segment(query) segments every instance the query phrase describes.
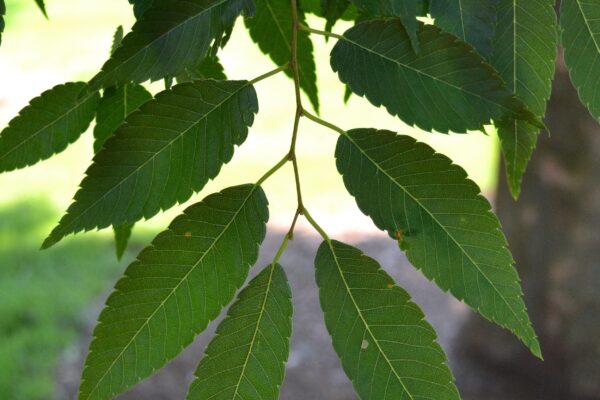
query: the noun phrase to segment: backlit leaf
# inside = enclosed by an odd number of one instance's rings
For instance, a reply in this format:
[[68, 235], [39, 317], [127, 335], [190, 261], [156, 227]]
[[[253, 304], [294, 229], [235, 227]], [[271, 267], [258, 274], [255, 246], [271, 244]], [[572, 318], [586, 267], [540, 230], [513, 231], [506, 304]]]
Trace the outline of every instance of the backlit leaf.
[[39, 96], [31, 100], [29, 105], [22, 109], [17, 117], [11, 120], [8, 126], [0, 134], [0, 173], [32, 165], [62, 151], [80, 137], [82, 133], [86, 131], [94, 117], [99, 98], [98, 93], [91, 93], [81, 96], [81, 92], [86, 88], [86, 84], [82, 82], [71, 82], [56, 86], [44, 92]]
[[469, 179], [463, 169], [429, 147], [407, 136], [396, 136], [393, 132], [370, 129], [355, 129], [339, 139], [336, 151], [337, 166], [344, 179], [345, 186], [355, 198], [362, 212], [371, 217], [376, 225], [397, 240], [412, 264], [423, 272], [426, 276], [489, 319], [512, 331], [527, 345], [536, 356], [540, 356], [540, 347], [526, 311], [518, 276], [498, 219], [492, 212], [489, 202], [481, 195], [478, 186]]
[[90, 89], [95, 90], [129, 82], [140, 83], [149, 79], [153, 81], [162, 79], [166, 76], [175, 76], [186, 68], [200, 63], [208, 54], [211, 46], [215, 40], [218, 40], [230, 29], [238, 15], [243, 12], [251, 13], [253, 8], [251, 0], [155, 0], [152, 5], [134, 25], [131, 32], [126, 35], [121, 45], [104, 65], [101, 72], [94, 77], [90, 83]]
[[268, 215], [266, 198], [261, 188], [254, 185], [244, 185], [227, 189], [220, 193], [211, 195], [185, 210], [183, 214], [174, 220], [167, 230], [157, 236], [149, 247], [143, 250], [125, 272], [125, 276], [118, 282], [99, 318], [85, 364], [79, 396], [80, 400], [98, 400], [111, 399], [160, 368], [182, 351], [232, 299], [247, 277], [249, 268], [257, 259], [259, 245], [264, 239]]
[[460, 400], [443, 349], [437, 344], [435, 331], [424, 319], [424, 315], [417, 305], [412, 302], [407, 292], [395, 285], [391, 277], [384, 272], [376, 261], [364, 255], [357, 249], [336, 241], [326, 241], [321, 244], [316, 257], [316, 277], [321, 305], [325, 315], [326, 326], [333, 340], [333, 345], [360, 398], [365, 400], [408, 399]]
[[223, 164], [231, 160], [235, 147], [244, 143], [258, 107], [256, 93], [249, 81], [217, 81], [207, 80], [180, 84], [159, 94], [128, 117], [126, 121], [105, 144], [88, 169], [72, 204], [60, 222], [43, 244], [44, 248], [51, 246], [67, 234], [91, 229], [136, 222], [143, 217], [147, 219], [176, 204], [188, 200], [193, 193], [201, 190], [209, 179], [216, 177]]
[[431, 25], [421, 25], [418, 34], [420, 45], [420, 55], [414, 53], [404, 30], [397, 20], [374, 20], [359, 24], [347, 31], [334, 48], [331, 55], [331, 67], [338, 73], [341, 81], [347, 84], [354, 93], [365, 97], [376, 106], [384, 105], [390, 114], [399, 116], [406, 123], [428, 131], [435, 130], [441, 132], [462, 132], [481, 129], [492, 120], [511, 118], [529, 121], [541, 127], [541, 123], [505, 86], [495, 70], [473, 51], [472, 47]]
[[[550, 96], [557, 52], [558, 34], [556, 16], [554, 9], [555, 0], [500, 0], [498, 10], [499, 16], [497, 36], [494, 41], [495, 49], [490, 62], [499, 72], [511, 91], [537, 116], [541, 118], [545, 115], [547, 101]], [[535, 147], [540, 129], [526, 122], [509, 119], [496, 122], [504, 156], [509, 187], [514, 197], [518, 197], [524, 172]]]
[[[245, 18], [245, 23], [248, 28], [253, 41], [258, 45], [262, 52], [269, 55], [276, 65], [283, 65], [290, 61], [291, 51], [292, 26], [291, 3], [287, 0], [254, 0], [256, 7], [256, 12], [254, 16]], [[316, 81], [316, 69], [313, 57], [313, 45], [307, 32], [302, 31], [298, 33], [298, 63], [301, 87], [308, 96], [315, 110], [319, 110], [319, 102]], [[301, 24], [305, 24], [304, 14], [299, 9], [299, 19]], [[286, 74], [291, 77], [292, 69], [287, 69]]]
[[289, 352], [289, 343], [292, 331], [292, 310], [291, 293], [284, 270], [280, 265], [274, 264], [267, 267], [251, 281], [239, 295], [237, 300], [217, 329], [216, 336], [208, 346], [195, 374], [196, 378], [190, 388], [187, 400], [234, 400], [238, 399], [251, 400], [277, 400], [280, 387], [284, 379], [285, 365]]

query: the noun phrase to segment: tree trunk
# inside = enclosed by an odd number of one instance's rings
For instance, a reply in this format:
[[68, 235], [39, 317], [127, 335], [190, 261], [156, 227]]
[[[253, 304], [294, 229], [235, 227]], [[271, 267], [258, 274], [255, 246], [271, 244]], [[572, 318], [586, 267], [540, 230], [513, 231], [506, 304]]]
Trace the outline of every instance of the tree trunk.
[[[521, 277], [527, 305], [542, 346], [545, 362], [536, 361], [514, 337], [479, 317], [473, 317], [465, 326], [460, 336], [457, 358], [468, 363], [458, 378], [467, 399], [492, 398], [486, 395], [497, 389], [503, 399], [559, 399], [563, 400], [600, 399], [600, 127], [580, 102], [562, 61], [558, 65], [546, 121], [552, 136], [542, 133], [524, 181], [520, 199], [516, 202], [510, 197], [502, 169], [497, 201], [497, 211], [505, 231]], [[482, 382], [481, 375], [490, 380]]]

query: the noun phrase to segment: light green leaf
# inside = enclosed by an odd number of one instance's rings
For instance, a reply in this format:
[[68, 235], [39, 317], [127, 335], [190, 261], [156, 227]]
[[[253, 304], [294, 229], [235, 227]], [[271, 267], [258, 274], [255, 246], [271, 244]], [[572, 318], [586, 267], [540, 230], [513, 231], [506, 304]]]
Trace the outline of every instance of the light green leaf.
[[[292, 25], [291, 4], [290, 0], [254, 0], [256, 7], [256, 12], [254, 16], [245, 18], [245, 23], [249, 30], [252, 40], [258, 45], [262, 52], [268, 55], [278, 65], [283, 65], [290, 61], [291, 51]], [[298, 34], [298, 63], [301, 87], [308, 96], [314, 109], [318, 111], [319, 107], [319, 102], [316, 81], [316, 69], [313, 54], [313, 45], [307, 32], [301, 31]], [[304, 14], [299, 9], [299, 17], [300, 23], [305, 24]], [[292, 69], [287, 69], [286, 74], [291, 77]]]
[[424, 0], [351, 0], [357, 7], [368, 15], [381, 17], [392, 16], [397, 16], [401, 19], [404, 31], [410, 38], [413, 48], [419, 51], [420, 46], [417, 34], [419, 27], [419, 23], [416, 17], [424, 15], [425, 5]]
[[497, 12], [496, 7], [499, 0], [431, 0], [430, 11], [431, 16], [435, 19], [435, 25], [443, 29], [444, 31], [452, 33], [462, 40], [472, 45], [478, 52], [481, 55], [487, 59], [492, 54], [493, 46], [493, 41], [496, 29], [497, 19]]
[[113, 226], [113, 230], [115, 239], [115, 247], [117, 258], [119, 261], [124, 254], [126, 249], [133, 230], [134, 224], [124, 223], [124, 224]]
[[565, 49], [564, 57], [572, 80], [582, 101], [596, 119], [600, 120], [600, 2], [592, 0], [562, 0], [560, 21], [562, 29], [562, 44]]
[[[498, 31], [494, 40], [495, 50], [490, 62], [499, 72], [511, 91], [538, 117], [543, 117], [546, 110], [546, 104], [551, 92], [552, 82], [554, 75], [557, 52], [558, 34], [554, 0], [500, 0], [498, 11]], [[536, 144], [539, 128], [525, 122], [509, 119], [496, 122], [504, 156], [509, 187], [514, 197], [518, 197], [523, 176]]]
[[435, 130], [441, 132], [462, 132], [481, 129], [492, 120], [511, 118], [529, 121], [541, 127], [541, 123], [505, 86], [495, 70], [473, 51], [472, 47], [431, 25], [421, 25], [418, 35], [421, 49], [417, 56], [412, 49], [408, 37], [399, 23], [394, 20], [374, 20], [359, 24], [347, 31], [334, 48], [331, 55], [331, 67], [338, 73], [341, 81], [347, 84], [354, 93], [365, 97], [376, 106], [384, 105], [390, 114], [399, 116], [406, 123], [428, 131]]
[[81, 136], [87, 129], [94, 117], [99, 97], [98, 93], [91, 93], [81, 96], [81, 92], [86, 89], [86, 84], [82, 82], [71, 82], [56, 86], [31, 100], [30, 104], [24, 108], [19, 113], [0, 134], [0, 172], [10, 171], [32, 165], [62, 151]]
[[195, 374], [196, 378], [190, 388], [187, 400], [234, 400], [238, 399], [251, 400], [277, 400], [279, 392], [285, 373], [285, 363], [289, 354], [289, 343], [292, 331], [292, 310], [291, 293], [284, 270], [279, 264], [271, 264], [255, 277], [239, 295], [237, 300], [217, 329], [216, 336], [208, 346]]
[[154, 240], [125, 271], [125, 275], [117, 284], [99, 318], [85, 364], [79, 395], [80, 400], [96, 400], [111, 399], [163, 366], [181, 352], [232, 299], [247, 277], [249, 268], [257, 259], [259, 245], [264, 239], [268, 214], [266, 198], [261, 188], [254, 185], [244, 185], [227, 189], [220, 193], [211, 195], [189, 208], [172, 222], [168, 230], [158, 235]]
[[326, 20], [326, 31], [330, 31], [335, 24], [347, 11], [350, 5], [350, 0], [321, 0], [321, 4], [322, 14]]
[[355, 198], [362, 212], [371, 217], [376, 225], [398, 241], [401, 249], [405, 251], [411, 263], [444, 290], [449, 290], [457, 299], [462, 300], [484, 316], [515, 333], [531, 350], [536, 356], [540, 356], [540, 347], [527, 314], [517, 273], [498, 219], [491, 211], [490, 203], [481, 195], [478, 186], [469, 179], [463, 169], [429, 147], [407, 136], [396, 136], [393, 132], [370, 129], [356, 129], [339, 138], [336, 154], [338, 171], [343, 175], [346, 188]]
[[176, 76], [177, 81], [178, 83], [187, 82], [191, 82], [197, 80], [205, 79], [226, 80], [227, 77], [224, 71], [224, 68], [217, 57], [207, 57], [200, 65], [185, 69], [183, 72]]
[[222, 165], [230, 161], [236, 147], [244, 142], [258, 108], [256, 93], [249, 81], [216, 81], [208, 80], [180, 84], [157, 95], [155, 99], [144, 104], [139, 111], [131, 114], [95, 157], [67, 213], [43, 244], [44, 249], [51, 246], [67, 234], [125, 223], [133, 223], [142, 218], [147, 219], [176, 204], [188, 200], [193, 193], [201, 190], [208, 180], [217, 176]]
[[198, 64], [207, 56], [214, 41], [218, 41], [230, 29], [238, 15], [243, 12], [249, 13], [253, 10], [251, 0], [159, 0], [154, 3], [133, 26], [132, 31], [125, 36], [121, 45], [104, 65], [101, 72], [90, 81], [90, 89], [95, 90], [129, 82], [140, 83], [149, 79], [153, 81], [162, 79], [166, 76], [175, 76], [186, 68]]
[[111, 88], [105, 89], [103, 96], [98, 105], [96, 113], [96, 125], [94, 129], [94, 135], [95, 139], [94, 146], [94, 151], [97, 153], [102, 147], [108, 138], [114, 134], [117, 129], [125, 120], [130, 114], [139, 109], [141, 105], [152, 99], [152, 95], [142, 86], [138, 84], [125, 84], [115, 88]]
[[376, 261], [364, 255], [357, 249], [336, 241], [326, 241], [321, 244], [315, 260], [317, 285], [327, 328], [333, 340], [333, 345], [360, 398], [366, 400], [409, 399], [456, 400], [460, 399], [443, 350], [437, 343], [435, 330], [424, 320], [424, 315], [417, 305], [412, 302], [407, 292], [395, 285], [391, 277], [384, 272]]

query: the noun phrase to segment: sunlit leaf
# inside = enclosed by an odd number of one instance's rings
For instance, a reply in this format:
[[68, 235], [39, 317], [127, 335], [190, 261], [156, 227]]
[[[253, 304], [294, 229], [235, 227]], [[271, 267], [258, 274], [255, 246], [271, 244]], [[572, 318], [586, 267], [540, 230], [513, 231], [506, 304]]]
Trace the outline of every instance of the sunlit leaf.
[[202, 201], [186, 209], [183, 214], [174, 220], [167, 230], [157, 236], [149, 247], [143, 250], [128, 268], [108, 299], [95, 329], [83, 373], [79, 396], [80, 400], [107, 400], [122, 392], [164, 365], [182, 351], [232, 299], [247, 277], [250, 265], [254, 264], [258, 255], [258, 246], [264, 239], [268, 215], [266, 198], [261, 188], [253, 185], [242, 185], [209, 196]]
[[355, 198], [362, 212], [371, 217], [377, 226], [399, 242], [399, 246], [406, 252], [410, 262], [443, 289], [447, 290], [486, 317], [515, 333], [531, 350], [536, 356], [540, 356], [540, 347], [526, 311], [518, 276], [498, 219], [492, 212], [489, 202], [481, 195], [478, 186], [469, 179], [463, 169], [429, 147], [407, 136], [398, 136], [391, 132], [371, 129], [357, 129], [340, 138], [336, 150], [337, 168], [344, 178], [345, 186]]
[[216, 177], [223, 164], [231, 160], [235, 147], [244, 143], [258, 107], [256, 93], [249, 81], [216, 81], [209, 80], [180, 84], [157, 95], [155, 99], [146, 103], [136, 112], [130, 115], [117, 131], [105, 144], [88, 169], [72, 204], [63, 218], [42, 246], [49, 247], [68, 234], [91, 229], [136, 222], [143, 217], [147, 219], [176, 204], [188, 200], [193, 193], [202, 189], [209, 179]]
[[316, 257], [316, 277], [321, 305], [325, 315], [326, 326], [333, 340], [333, 345], [360, 398], [367, 400], [406, 399], [460, 400], [444, 351], [437, 343], [435, 330], [424, 320], [424, 315], [417, 305], [412, 302], [407, 292], [395, 285], [393, 280], [382, 270], [377, 262], [361, 253], [358, 249], [336, 241], [326, 241], [321, 244]]
[[195, 374], [196, 378], [190, 388], [187, 400], [234, 400], [238, 399], [251, 400], [277, 400], [280, 387], [284, 379], [285, 365], [289, 352], [289, 343], [292, 331], [292, 310], [291, 293], [284, 270], [280, 265], [274, 264], [267, 267], [251, 281], [241, 293], [218, 328], [215, 337], [206, 349], [205, 354]]
[[[254, 0], [256, 7], [256, 12], [254, 16], [245, 18], [245, 23], [254, 42], [258, 45], [262, 52], [270, 56], [276, 65], [283, 65], [290, 61], [291, 49], [292, 27], [291, 2], [286, 0]], [[319, 110], [319, 102], [316, 81], [316, 69], [313, 57], [313, 45], [307, 32], [302, 31], [298, 33], [298, 64], [301, 88], [306, 92], [315, 110]], [[300, 23], [305, 24], [304, 14], [299, 9], [299, 17]], [[285, 73], [292, 77], [292, 69], [287, 69]]]
[[331, 67], [338, 73], [341, 81], [347, 84], [353, 92], [366, 98], [376, 106], [384, 105], [390, 114], [399, 116], [406, 123], [427, 130], [462, 132], [481, 129], [492, 120], [511, 118], [529, 121], [541, 127], [541, 123], [507, 88], [495, 70], [473, 51], [472, 47], [431, 25], [421, 25], [418, 35], [421, 49], [418, 55], [412, 50], [409, 39], [399, 22], [395, 20], [374, 20], [359, 24], [347, 31], [334, 48], [331, 55]]
[[81, 136], [87, 129], [94, 117], [99, 98], [98, 93], [91, 93], [81, 96], [81, 92], [86, 88], [86, 84], [82, 82], [69, 82], [50, 89], [30, 101], [29, 105], [22, 109], [19, 113], [0, 134], [0, 173], [32, 165], [62, 151]]

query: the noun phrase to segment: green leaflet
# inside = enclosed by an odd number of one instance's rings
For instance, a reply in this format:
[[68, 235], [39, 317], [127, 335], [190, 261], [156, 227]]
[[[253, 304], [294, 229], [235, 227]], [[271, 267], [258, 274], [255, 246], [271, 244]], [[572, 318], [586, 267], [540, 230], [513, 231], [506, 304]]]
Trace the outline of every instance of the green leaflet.
[[90, 81], [90, 89], [95, 90], [129, 82], [139, 83], [149, 80], [159, 80], [166, 76], [175, 76], [187, 67], [198, 64], [208, 55], [211, 45], [230, 29], [238, 15], [243, 12], [251, 13], [253, 8], [251, 0], [156, 0], [152, 5], [134, 25], [131, 32], [126, 35], [121, 45], [104, 65], [101, 72]]
[[95, 136], [94, 148], [95, 154], [101, 149], [108, 138], [112, 136], [129, 115], [138, 109], [143, 104], [152, 99], [152, 95], [142, 86], [138, 84], [125, 84], [116, 88], [112, 87], [104, 90], [104, 94], [98, 105], [96, 113], [96, 125], [94, 129], [94, 138]]
[[[490, 62], [499, 72], [511, 91], [538, 117], [544, 117], [547, 101], [550, 95], [555, 69], [555, 63], [557, 54], [558, 34], [556, 16], [554, 9], [555, 0], [500, 0], [498, 10], [498, 30], [494, 41], [495, 49]], [[540, 129], [525, 122], [509, 119], [504, 121], [495, 121], [498, 131], [505, 160], [507, 177], [510, 189], [514, 197], [518, 197], [523, 176], [536, 144]]]
[[187, 82], [191, 82], [197, 80], [205, 79], [226, 80], [227, 78], [223, 67], [216, 56], [214, 57], [208, 57], [199, 65], [190, 68], [186, 68], [183, 72], [177, 75], [176, 78], [178, 83]]
[[435, 20], [435, 25], [440, 27], [445, 31], [452, 33], [462, 40], [472, 45], [478, 52], [482, 56], [487, 59], [491, 56], [493, 48], [493, 41], [495, 33], [497, 20], [497, 13], [496, 6], [499, 0], [431, 0], [430, 9], [430, 14]]
[[129, 3], [133, 5], [134, 16], [138, 19], [152, 6], [154, 0], [129, 0]]
[[417, 305], [412, 302], [407, 292], [395, 285], [391, 277], [384, 272], [376, 261], [364, 255], [357, 249], [336, 241], [326, 241], [321, 244], [315, 260], [317, 285], [327, 328], [333, 340], [333, 345], [360, 398], [365, 400], [408, 399], [460, 400], [443, 349], [437, 344], [435, 331], [424, 319], [424, 315]]
[[420, 45], [417, 33], [419, 27], [418, 16], [424, 15], [425, 5], [423, 0], [351, 0], [358, 8], [369, 15], [382, 17], [389, 16], [399, 16], [405, 29], [404, 33], [407, 33], [414, 49], [420, 50]]
[[251, 400], [277, 400], [280, 387], [284, 378], [285, 366], [289, 353], [289, 343], [292, 331], [292, 310], [291, 293], [284, 270], [279, 264], [272, 264], [267, 267], [251, 281], [241, 293], [218, 328], [215, 337], [208, 346], [195, 374], [196, 378], [190, 388], [187, 400], [234, 400], [238, 399]]
[[562, 0], [561, 5], [561, 14], [560, 21], [562, 29], [562, 44], [565, 49], [564, 57], [572, 80], [582, 101], [596, 119], [600, 120], [600, 82], [599, 78], [600, 74], [600, 3], [593, 0]]
[[326, 31], [330, 32], [332, 28], [339, 19], [346, 13], [349, 8], [350, 4], [350, 0], [321, 0], [321, 6], [322, 14], [326, 20]]
[[124, 223], [124, 224], [113, 226], [113, 230], [115, 239], [115, 247], [117, 259], [119, 260], [123, 257], [133, 230], [134, 224]]
[[208, 180], [217, 176], [222, 165], [231, 160], [235, 146], [244, 143], [258, 107], [256, 93], [249, 81], [216, 81], [208, 80], [180, 84], [158, 94], [155, 99], [144, 104], [140, 110], [130, 115], [125, 122], [105, 144], [88, 169], [72, 204], [63, 218], [43, 244], [43, 248], [50, 247], [67, 234], [97, 228], [135, 222], [142, 218], [148, 219], [160, 211], [189, 199], [193, 192], [201, 190]]
[[337, 166], [344, 179], [345, 186], [355, 198], [362, 212], [371, 217], [376, 225], [397, 240], [413, 265], [421, 270], [426, 276], [489, 319], [514, 332], [537, 357], [541, 356], [539, 344], [527, 314], [517, 273], [498, 219], [490, 210], [491, 206], [481, 194], [477, 185], [468, 179], [463, 169], [452, 164], [451, 160], [407, 136], [396, 136], [393, 132], [370, 129], [356, 129], [339, 138], [336, 152]]
[[[245, 23], [252, 39], [259, 47], [263, 53], [267, 54], [278, 65], [283, 65], [290, 60], [292, 29], [291, 4], [289, 0], [254, 0], [256, 7], [256, 12], [253, 17], [245, 18]], [[318, 112], [319, 102], [316, 81], [316, 69], [313, 54], [313, 45], [307, 32], [301, 31], [298, 34], [298, 62], [301, 88], [305, 91], [314, 109]], [[305, 24], [304, 14], [299, 10], [300, 23]], [[286, 74], [291, 77], [293, 73], [291, 69], [287, 69]]]
[[31, 100], [29, 105], [22, 109], [17, 117], [11, 120], [8, 126], [0, 134], [0, 172], [5, 172], [32, 165], [64, 150], [68, 145], [78, 139], [86, 130], [94, 117], [99, 97], [98, 93], [91, 93], [80, 96], [81, 92], [86, 89], [86, 84], [82, 82], [71, 82], [56, 86], [44, 92], [39, 96]]
[[113, 35], [113, 40], [110, 53], [112, 55], [120, 45], [124, 37], [124, 32], [123, 28], [120, 24], [115, 31]]
[[473, 51], [472, 47], [458, 40], [454, 36], [440, 31], [437, 27], [422, 24], [419, 31], [420, 53], [416, 55], [402, 26], [395, 20], [374, 20], [359, 24], [347, 31], [334, 48], [331, 55], [331, 66], [339, 75], [341, 81], [347, 84], [354, 93], [365, 97], [376, 106], [384, 105], [390, 114], [399, 116], [406, 123], [428, 131], [435, 130], [441, 132], [462, 132], [481, 129], [492, 120], [511, 118], [526, 120], [543, 127], [537, 118], [507, 89], [495, 70]]
[[168, 230], [158, 235], [149, 247], [140, 252], [137, 260], [130, 265], [110, 296], [96, 326], [83, 373], [79, 396], [80, 400], [94, 400], [110, 399], [151, 374], [181, 352], [233, 298], [246, 279], [250, 267], [257, 259], [259, 245], [264, 239], [268, 215], [267, 200], [261, 188], [254, 185], [244, 185], [227, 189], [220, 193], [211, 195], [189, 208], [172, 222]]

